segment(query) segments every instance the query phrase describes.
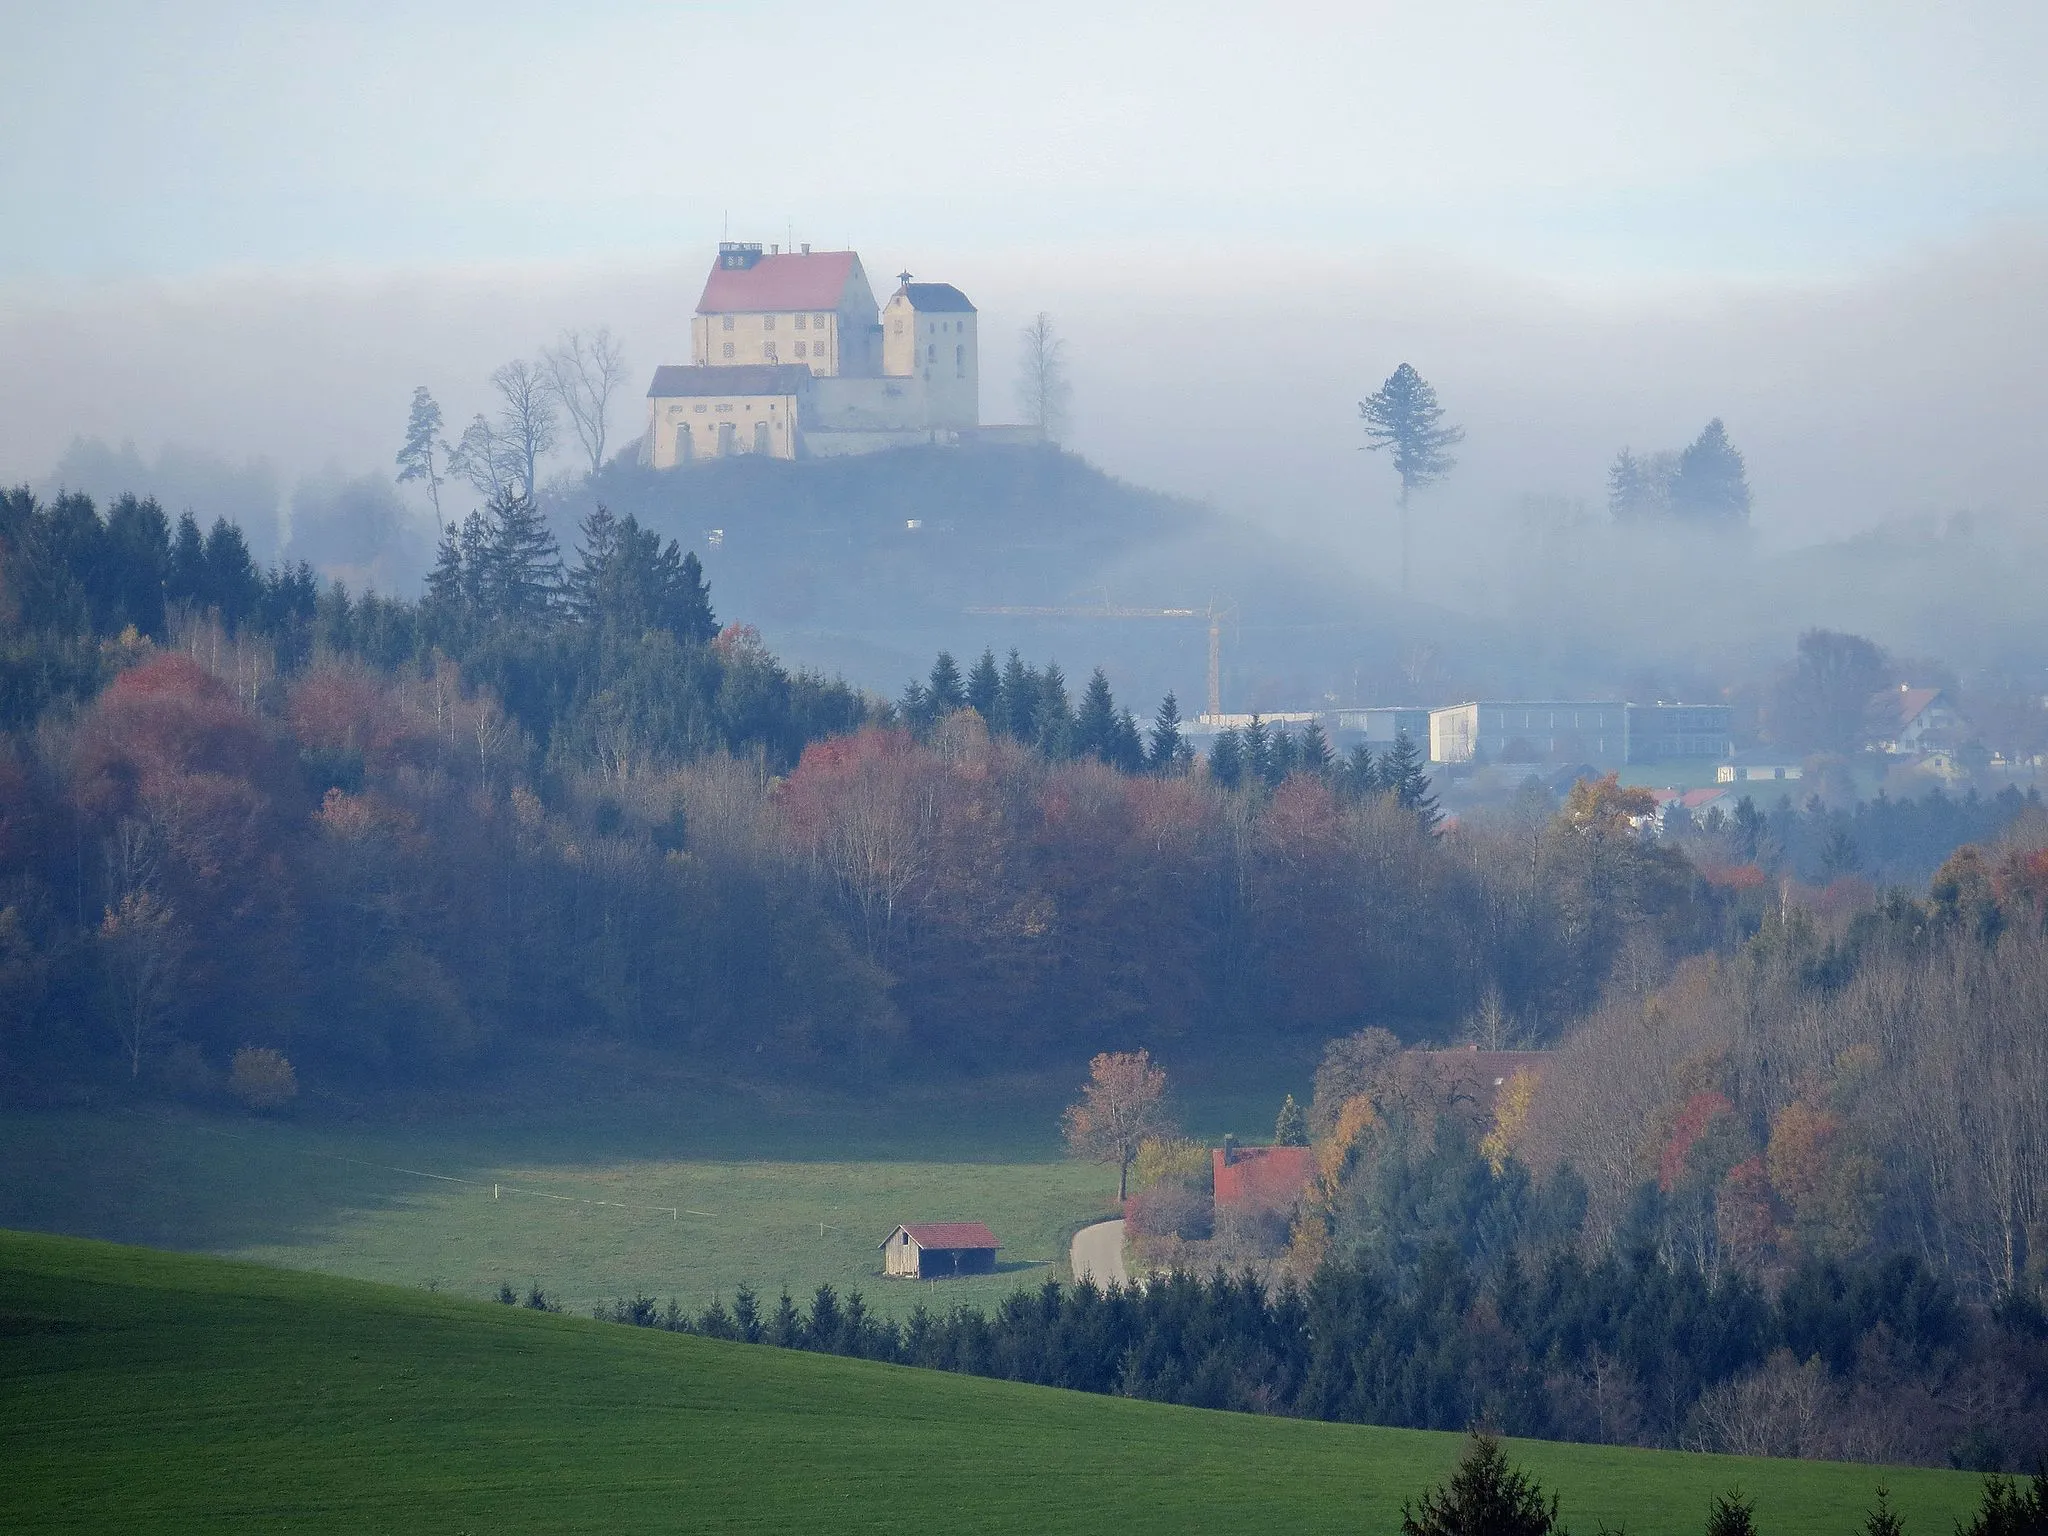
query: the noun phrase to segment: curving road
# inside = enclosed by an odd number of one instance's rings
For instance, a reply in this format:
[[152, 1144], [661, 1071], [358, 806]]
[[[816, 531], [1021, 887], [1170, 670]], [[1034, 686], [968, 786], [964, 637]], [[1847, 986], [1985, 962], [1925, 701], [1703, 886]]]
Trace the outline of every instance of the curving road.
[[1076, 1282], [1090, 1277], [1098, 1287], [1129, 1283], [1124, 1261], [1124, 1222], [1120, 1219], [1096, 1223], [1078, 1231], [1071, 1242], [1070, 1268]]

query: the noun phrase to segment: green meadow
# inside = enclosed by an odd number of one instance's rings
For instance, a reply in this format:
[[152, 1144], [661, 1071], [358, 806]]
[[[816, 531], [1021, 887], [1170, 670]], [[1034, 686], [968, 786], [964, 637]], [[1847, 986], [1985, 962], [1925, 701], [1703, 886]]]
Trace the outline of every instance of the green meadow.
[[[11, 1531], [846, 1532], [915, 1528], [986, 1532], [1356, 1533], [1397, 1531], [1401, 1501], [1448, 1471], [1460, 1448], [1456, 1436], [1219, 1414], [645, 1331], [327, 1276], [52, 1237], [0, 1232], [0, 1528]], [[1909, 1531], [1937, 1536], [1975, 1501], [1978, 1480], [1961, 1474], [1512, 1442], [1510, 1452], [1559, 1493], [1575, 1531], [1697, 1532], [1714, 1491], [1746, 1489], [1769, 1536], [1834, 1536], [1855, 1530], [1879, 1480], [1888, 1484]]]

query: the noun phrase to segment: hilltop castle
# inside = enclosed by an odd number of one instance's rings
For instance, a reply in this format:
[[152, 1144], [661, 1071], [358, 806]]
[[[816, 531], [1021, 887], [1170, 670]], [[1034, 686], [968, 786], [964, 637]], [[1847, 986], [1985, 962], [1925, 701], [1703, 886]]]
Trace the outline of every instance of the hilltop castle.
[[723, 242], [691, 321], [691, 364], [659, 366], [648, 391], [649, 415], [642, 460], [658, 469], [741, 453], [788, 459], [867, 453], [898, 446], [1037, 436], [1027, 429], [980, 426], [977, 312], [966, 296], [950, 284], [917, 282], [905, 271], [886, 306], [879, 308], [857, 252], [813, 252], [807, 244], [790, 253], [755, 242]]

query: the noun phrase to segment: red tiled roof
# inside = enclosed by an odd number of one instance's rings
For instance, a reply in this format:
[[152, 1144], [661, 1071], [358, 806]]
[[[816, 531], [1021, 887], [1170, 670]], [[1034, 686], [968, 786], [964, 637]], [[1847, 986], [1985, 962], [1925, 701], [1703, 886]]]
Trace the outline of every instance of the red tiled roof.
[[902, 1227], [920, 1247], [928, 1249], [998, 1249], [1001, 1245], [985, 1224], [977, 1221], [906, 1224]]
[[701, 314], [810, 310], [827, 311], [836, 309], [857, 265], [857, 254], [849, 251], [762, 255], [751, 267], [713, 266], [696, 311]]

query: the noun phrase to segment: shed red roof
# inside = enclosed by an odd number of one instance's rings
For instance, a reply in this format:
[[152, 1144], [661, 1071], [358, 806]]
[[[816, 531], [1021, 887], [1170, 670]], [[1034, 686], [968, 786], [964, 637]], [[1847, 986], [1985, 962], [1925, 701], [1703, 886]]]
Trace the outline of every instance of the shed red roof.
[[763, 255], [748, 267], [713, 266], [696, 311], [701, 314], [835, 310], [859, 261], [853, 251], [784, 253]]
[[928, 1249], [998, 1249], [1001, 1245], [985, 1224], [977, 1221], [906, 1224], [902, 1227], [920, 1247]]

